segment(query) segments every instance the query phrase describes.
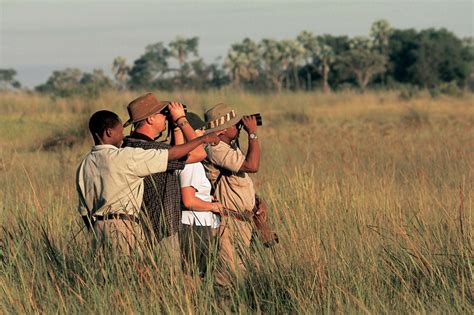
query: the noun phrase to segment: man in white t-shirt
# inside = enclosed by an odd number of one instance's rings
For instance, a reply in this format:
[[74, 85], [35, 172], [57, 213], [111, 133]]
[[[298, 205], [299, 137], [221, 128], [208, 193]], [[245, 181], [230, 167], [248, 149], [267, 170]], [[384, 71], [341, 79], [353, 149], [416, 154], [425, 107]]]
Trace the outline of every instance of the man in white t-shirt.
[[175, 160], [184, 156], [203, 143], [218, 143], [219, 139], [215, 134], [209, 137], [200, 137], [180, 146], [176, 146], [168, 150], [144, 150], [140, 148], [119, 148], [123, 140], [123, 125], [117, 114], [106, 110], [102, 110], [93, 114], [89, 121], [89, 129], [93, 137], [95, 144], [79, 165], [76, 177], [77, 190], [79, 197], [78, 209], [88, 229], [94, 228], [95, 240], [102, 244], [107, 242], [124, 254], [130, 255], [132, 249], [137, 249], [140, 256], [140, 244], [143, 240], [143, 232], [139, 220], [139, 211], [143, 197], [143, 177], [153, 173], [165, 171], [169, 160]]
[[[184, 208], [182, 212], [182, 228], [180, 240], [183, 263], [183, 268], [186, 273], [194, 276], [198, 275], [202, 278], [210, 268], [209, 267], [215, 259], [216, 238], [220, 224], [220, 218], [216, 213], [220, 212], [223, 206], [218, 202], [213, 202], [213, 198], [211, 195], [211, 185], [206, 176], [205, 170], [201, 162], [186, 165], [179, 175], [182, 199]], [[190, 112], [186, 114], [186, 118], [191, 126], [195, 130], [196, 135], [200, 136], [204, 134], [203, 128], [205, 123], [198, 115]], [[183, 142], [182, 137], [177, 129], [175, 133], [177, 143]]]

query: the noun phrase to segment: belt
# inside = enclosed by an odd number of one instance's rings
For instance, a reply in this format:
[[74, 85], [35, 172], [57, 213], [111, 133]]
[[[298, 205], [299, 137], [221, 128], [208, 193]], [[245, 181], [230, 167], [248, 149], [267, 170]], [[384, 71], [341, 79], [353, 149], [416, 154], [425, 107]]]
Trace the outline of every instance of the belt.
[[101, 215], [97, 215], [93, 217], [98, 221], [113, 220], [113, 219], [127, 221], [132, 221], [136, 223], [139, 223], [139, 219], [135, 216], [134, 215], [111, 213], [109, 213], [103, 216]]

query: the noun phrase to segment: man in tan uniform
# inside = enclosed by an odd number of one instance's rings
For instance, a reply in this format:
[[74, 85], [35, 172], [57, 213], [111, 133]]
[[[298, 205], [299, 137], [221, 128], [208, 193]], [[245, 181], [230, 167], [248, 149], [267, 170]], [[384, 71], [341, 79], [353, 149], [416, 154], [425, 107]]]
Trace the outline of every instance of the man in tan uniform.
[[[255, 192], [253, 182], [247, 173], [255, 173], [259, 170], [260, 150], [257, 134], [257, 123], [254, 116], [238, 116], [228, 105], [220, 103], [210, 109], [205, 113], [207, 132], [218, 131], [224, 131], [219, 136], [221, 141], [217, 146], [207, 147], [208, 156], [205, 164], [209, 177], [214, 189], [214, 195], [224, 208], [234, 212], [244, 213], [252, 212], [255, 206]], [[218, 268], [216, 272], [216, 283], [222, 287], [228, 287], [235, 276], [241, 276], [245, 268], [243, 259], [247, 254], [252, 235], [252, 226], [250, 222], [244, 221], [232, 216], [222, 216], [219, 234], [219, 257]], [[241, 122], [248, 135], [249, 144], [247, 154], [243, 154], [241, 150], [235, 145], [235, 141], [240, 133], [236, 125]]]

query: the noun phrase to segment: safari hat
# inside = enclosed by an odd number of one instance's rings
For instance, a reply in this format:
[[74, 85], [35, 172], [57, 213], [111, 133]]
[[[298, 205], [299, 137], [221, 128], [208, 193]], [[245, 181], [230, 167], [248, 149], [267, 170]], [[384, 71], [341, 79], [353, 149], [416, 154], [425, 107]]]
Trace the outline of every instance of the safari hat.
[[236, 114], [234, 110], [228, 105], [223, 103], [219, 103], [211, 108], [205, 112], [206, 133], [210, 132], [223, 130], [231, 126], [236, 124], [240, 121], [242, 117]]
[[125, 128], [130, 125], [143, 120], [159, 112], [168, 106], [170, 102], [168, 101], [158, 101], [152, 93], [148, 93], [137, 98], [128, 104], [127, 108], [129, 115], [129, 119], [124, 125]]

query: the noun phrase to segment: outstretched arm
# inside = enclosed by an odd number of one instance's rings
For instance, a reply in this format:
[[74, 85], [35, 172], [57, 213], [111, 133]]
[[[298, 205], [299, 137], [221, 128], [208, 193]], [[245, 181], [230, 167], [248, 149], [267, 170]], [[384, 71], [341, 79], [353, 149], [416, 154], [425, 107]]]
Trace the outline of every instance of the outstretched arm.
[[217, 136], [217, 132], [213, 132], [196, 138], [186, 143], [179, 145], [174, 146], [168, 149], [168, 160], [176, 160], [186, 155], [193, 150], [199, 146], [205, 144], [209, 143], [212, 145], [217, 145], [220, 141], [219, 137]]

